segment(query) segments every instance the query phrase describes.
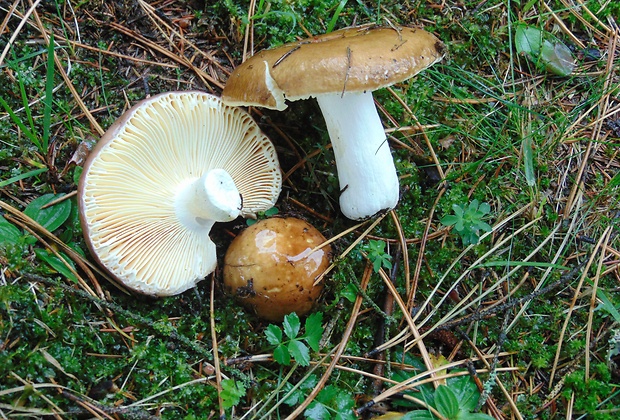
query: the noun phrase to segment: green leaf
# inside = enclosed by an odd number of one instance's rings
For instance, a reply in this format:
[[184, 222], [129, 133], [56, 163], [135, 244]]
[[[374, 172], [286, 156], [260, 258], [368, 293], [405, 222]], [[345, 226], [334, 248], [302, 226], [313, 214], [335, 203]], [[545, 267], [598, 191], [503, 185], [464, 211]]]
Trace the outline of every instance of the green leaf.
[[246, 391], [245, 387], [241, 382], [237, 382], [233, 379], [226, 379], [221, 381], [221, 389], [222, 404], [225, 409], [229, 409], [238, 404], [241, 398], [245, 395]]
[[49, 231], [52, 232], [61, 226], [70, 216], [72, 206], [70, 200], [65, 200], [51, 206], [45, 208], [41, 208], [52, 202], [65, 195], [66, 194], [46, 194], [37, 198], [28, 204], [24, 211], [25, 214], [33, 219]]
[[335, 26], [337, 20], [340, 14], [345, 6], [347, 2], [347, 0], [341, 0], [337, 7], [328, 24], [327, 28], [326, 33], [332, 32]]
[[264, 215], [268, 217], [273, 216], [279, 213], [279, 211], [277, 207], [271, 207], [271, 208], [265, 211], [264, 210]]
[[83, 172], [83, 167], [81, 166], [76, 166], [73, 172], [73, 181], [75, 185], [78, 185], [79, 183], [80, 178]]
[[282, 402], [289, 406], [297, 406], [305, 397], [303, 391], [298, 388], [291, 392], [294, 386], [287, 382], [284, 387], [285, 393], [289, 395]]
[[346, 409], [341, 412], [337, 413], [334, 418], [334, 420], [354, 420], [358, 418], [354, 413], [352, 409], [350, 408]]
[[340, 413], [345, 414], [349, 413], [349, 414], [353, 415], [352, 409], [355, 405], [355, 401], [351, 395], [347, 392], [339, 392], [334, 399], [336, 404], [336, 408]]
[[488, 232], [492, 231], [492, 226], [491, 226], [487, 223], [483, 221], [477, 221], [476, 224], [476, 228], [477, 228], [486, 232]]
[[440, 223], [445, 226], [450, 226], [454, 225], [461, 219], [454, 215], [447, 215], [440, 219]]
[[342, 297], [346, 299], [350, 302], [354, 302], [356, 300], [358, 291], [356, 286], [352, 283], [348, 283], [340, 293], [341, 297]]
[[473, 199], [470, 203], [468, 207], [468, 212], [477, 212], [480, 203], [478, 199]]
[[575, 65], [574, 59], [568, 47], [555, 37], [547, 32], [531, 26], [523, 25], [519, 25], [515, 32], [515, 45], [518, 53], [526, 56], [538, 68], [559, 76], [567, 76], [571, 74], [574, 69]]
[[434, 396], [436, 408], [441, 415], [449, 419], [456, 419], [459, 413], [459, 404], [457, 399], [455, 395], [452, 390], [448, 387], [444, 385], [440, 385], [435, 391], [435, 395]]
[[448, 387], [454, 394], [457, 400], [460, 409], [469, 412], [476, 409], [480, 395], [480, 392], [475, 384], [468, 375], [455, 378], [450, 378], [447, 382]]
[[304, 416], [310, 419], [315, 420], [330, 420], [330, 413], [326, 406], [316, 400], [309, 404], [308, 408], [304, 412]]
[[464, 209], [460, 206], [458, 204], [454, 204], [453, 203], [452, 208], [455, 214], [459, 219], [461, 221], [464, 215]]
[[482, 413], [481, 413], [460, 412], [457, 418], [459, 420], [494, 420], [495, 418], [486, 414]]
[[533, 156], [532, 140], [530, 136], [527, 136], [523, 138], [522, 150], [523, 149], [524, 170], [525, 174], [526, 181], [529, 187], [532, 187], [536, 185], [536, 178], [534, 169]]
[[309, 353], [309, 349], [305, 344], [300, 341], [296, 340], [291, 340], [288, 345], [288, 351], [292, 356], [294, 360], [302, 366], [308, 366], [310, 361]]
[[620, 313], [607, 295], [600, 287], [597, 291], [597, 297], [602, 303], [596, 308], [597, 310], [602, 309], [608, 312], [613, 317], [616, 322], [620, 322]]
[[[61, 274], [76, 283], [78, 282], [78, 280], [74, 273], [55, 255], [51, 253], [44, 249], [38, 248], [34, 250], [37, 258], [44, 262], [48, 265], [55, 271]], [[75, 270], [75, 266], [73, 262], [65, 255], [63, 253], [59, 253], [64, 260]]]
[[277, 326], [273, 324], [270, 324], [265, 330], [265, 334], [268, 341], [271, 345], [277, 345], [281, 343], [282, 343], [282, 330]]
[[571, 74], [576, 66], [570, 49], [564, 44], [558, 40], [551, 41], [546, 39], [543, 43], [541, 50], [541, 62], [545, 65], [545, 69], [549, 72], [558, 76], [567, 76]]
[[407, 413], [400, 419], [403, 420], [434, 420], [435, 416], [429, 411], [425, 410], [415, 410]]
[[340, 389], [333, 385], [329, 385], [322, 389], [321, 391], [317, 397], [317, 400], [327, 405], [330, 405], [341, 391]]
[[[321, 391], [313, 403], [319, 404], [322, 408], [316, 408], [312, 403], [308, 408], [312, 407], [314, 411], [306, 410], [305, 415], [310, 418], [323, 418], [343, 420], [352, 420], [357, 419], [352, 410], [355, 404], [355, 401], [350, 393], [343, 390], [333, 385], [328, 385]], [[329, 417], [313, 417], [316, 415], [323, 415], [324, 412]]]
[[468, 230], [462, 234], [462, 239], [463, 245], [477, 244], [479, 241], [479, 236], [474, 232], [472, 232]]
[[[7, 113], [10, 117], [13, 122], [19, 127], [22, 132], [31, 142], [37, 146], [37, 148], [41, 149], [41, 144], [38, 138], [20, 119], [14, 112], [10, 107], [6, 101], [0, 96], [0, 105]], [[28, 109], [28, 107], [25, 108]]]
[[319, 343], [323, 333], [323, 329], [322, 324], [323, 314], [320, 312], [315, 312], [310, 315], [306, 318], [305, 325], [305, 334], [304, 338], [308, 344], [315, 352], [319, 350]]
[[299, 332], [301, 323], [299, 318], [297, 314], [293, 312], [293, 313], [286, 315], [284, 318], [283, 324], [284, 332], [289, 339], [293, 339], [296, 338]]
[[10, 244], [17, 244], [22, 236], [22, 232], [16, 227], [0, 215], [0, 246]]
[[534, 58], [540, 51], [542, 43], [542, 32], [536, 28], [524, 25], [520, 25], [516, 28], [515, 35], [515, 45], [518, 53], [527, 55]]
[[[303, 400], [310, 390], [314, 388], [318, 382], [316, 375], [310, 375], [288, 396], [283, 402], [290, 406], [294, 406]], [[284, 388], [287, 393], [293, 389], [293, 385], [287, 382]]]
[[278, 363], [286, 366], [290, 365], [291, 358], [289, 352], [287, 348], [284, 344], [280, 344], [274, 349], [273, 356], [274, 360]]

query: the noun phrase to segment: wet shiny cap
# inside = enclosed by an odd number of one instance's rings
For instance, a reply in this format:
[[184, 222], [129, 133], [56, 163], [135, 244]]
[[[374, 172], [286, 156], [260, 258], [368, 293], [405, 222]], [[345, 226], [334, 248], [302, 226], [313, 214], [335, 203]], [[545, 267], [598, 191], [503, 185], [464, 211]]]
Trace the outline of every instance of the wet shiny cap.
[[236, 237], [229, 247], [225, 257], [223, 273], [225, 289], [241, 303], [262, 318], [273, 321], [281, 321], [285, 315], [295, 311], [300, 317], [310, 311], [323, 288], [323, 284], [314, 285], [315, 281], [329, 267], [331, 250], [330, 245], [320, 246], [326, 240], [319, 231], [304, 220], [290, 217], [262, 220], [247, 228]]
[[374, 25], [347, 28], [257, 53], [236, 68], [230, 77], [222, 94], [223, 101], [229, 105], [246, 106], [258, 106], [281, 110], [286, 108], [285, 100], [293, 101], [328, 93], [371, 91], [408, 79], [441, 59], [445, 53], [445, 46], [436, 36], [421, 29], [406, 27], [378, 27]]

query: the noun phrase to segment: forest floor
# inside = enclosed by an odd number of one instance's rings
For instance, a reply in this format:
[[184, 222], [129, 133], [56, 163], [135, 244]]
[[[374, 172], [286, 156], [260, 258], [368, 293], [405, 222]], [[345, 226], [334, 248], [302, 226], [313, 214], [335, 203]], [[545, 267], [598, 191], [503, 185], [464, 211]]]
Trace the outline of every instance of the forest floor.
[[[488, 1], [236, 0], [168, 0], [62, 1], [0, 0], [0, 315], [0, 418], [292, 418], [331, 419], [368, 418], [515, 419], [530, 418], [615, 419], [620, 411], [620, 57], [620, 2], [598, 0]], [[78, 181], [87, 153], [110, 125], [135, 103], [160, 92], [198, 90], [219, 96], [234, 68], [260, 50], [350, 26], [366, 24], [419, 27], [436, 35], [448, 48], [444, 59], [412, 79], [373, 93], [400, 178], [400, 202], [395, 209], [360, 223], [349, 220], [338, 210], [339, 184], [325, 123], [314, 99], [294, 102], [285, 110], [247, 109], [276, 147], [284, 181], [276, 207], [259, 218], [293, 216], [308, 221], [332, 241], [333, 263], [314, 313], [307, 317], [290, 316], [281, 324], [261, 320], [223, 291], [221, 266], [228, 245], [247, 225], [244, 219], [214, 225], [211, 236], [217, 247], [218, 269], [195, 287], [177, 296], [157, 298], [136, 295], [118, 286], [94, 262], [83, 239], [76, 197]]]

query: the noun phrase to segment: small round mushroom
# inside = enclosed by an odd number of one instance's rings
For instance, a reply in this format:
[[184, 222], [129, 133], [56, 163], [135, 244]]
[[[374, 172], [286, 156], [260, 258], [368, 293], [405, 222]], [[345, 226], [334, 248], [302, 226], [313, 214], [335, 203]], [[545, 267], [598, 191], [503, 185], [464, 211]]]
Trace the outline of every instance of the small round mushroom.
[[192, 287], [216, 268], [216, 251], [209, 234], [214, 223], [233, 220], [239, 216], [250, 217], [273, 206], [281, 189], [281, 173], [274, 147], [247, 113], [238, 108], [224, 105], [219, 98], [209, 94], [193, 91], [160, 94], [137, 103], [109, 128], [92, 151], [84, 166], [78, 189], [80, 217], [86, 243], [97, 262], [119, 281], [132, 290], [148, 295], [167, 296], [180, 293]]
[[383, 210], [395, 208], [399, 197], [399, 182], [381, 121], [374, 104], [371, 91], [408, 79], [443, 58], [445, 48], [439, 39], [424, 30], [406, 27], [378, 27], [370, 25], [348, 28], [268, 50], [261, 51], [237, 67], [230, 77], [222, 94], [223, 102], [233, 105], [260, 106], [281, 111], [288, 105], [284, 102], [316, 97], [325, 120], [335, 156], [341, 192], [340, 205], [343, 214], [353, 220], [365, 219]]
[[301, 316], [309, 312], [323, 290], [322, 282], [315, 286], [314, 282], [329, 266], [331, 250], [329, 245], [318, 248], [325, 240], [324, 236], [310, 224], [300, 219], [288, 217], [289, 218], [274, 218], [262, 220], [245, 229], [233, 240], [226, 253], [223, 272], [225, 290], [234, 296], [244, 306], [254, 311], [259, 317], [272, 321], [280, 322], [287, 314], [294, 312]]

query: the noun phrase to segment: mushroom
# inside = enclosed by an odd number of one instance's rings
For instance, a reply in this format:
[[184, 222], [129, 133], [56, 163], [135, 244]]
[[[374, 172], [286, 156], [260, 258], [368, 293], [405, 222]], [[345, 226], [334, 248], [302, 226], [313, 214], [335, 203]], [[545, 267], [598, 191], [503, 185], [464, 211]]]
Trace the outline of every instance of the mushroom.
[[201, 91], [163, 93], [141, 101], [130, 109], [109, 128], [89, 155], [79, 182], [78, 193], [80, 218], [85, 240], [94, 258], [115, 278], [132, 290], [148, 295], [167, 296], [180, 293], [192, 287], [216, 268], [216, 248], [209, 236], [213, 223], [231, 221], [239, 216], [250, 217], [273, 206], [281, 189], [281, 173], [273, 145], [247, 113], [239, 108], [224, 105], [219, 98]]
[[258, 106], [282, 111], [288, 105], [284, 102], [316, 97], [326, 123], [334, 152], [341, 191], [340, 206], [344, 215], [353, 220], [365, 219], [383, 210], [395, 208], [399, 197], [399, 182], [381, 121], [373, 101], [372, 91], [407, 79], [442, 59], [446, 47], [435, 36], [420, 29], [405, 27], [379, 27], [368, 25], [348, 28], [257, 53], [234, 70], [223, 91], [222, 100], [229, 105]]
[[259, 317], [272, 321], [281, 321], [285, 315], [294, 312], [301, 316], [309, 312], [321, 293], [323, 287], [321, 283], [314, 285], [315, 281], [325, 270], [329, 264], [331, 249], [329, 245], [319, 247], [325, 240], [324, 236], [310, 224], [300, 219], [289, 217], [264, 219], [248, 227], [233, 240], [225, 255], [223, 274], [225, 290], [232, 295], [244, 306], [254, 311]]

